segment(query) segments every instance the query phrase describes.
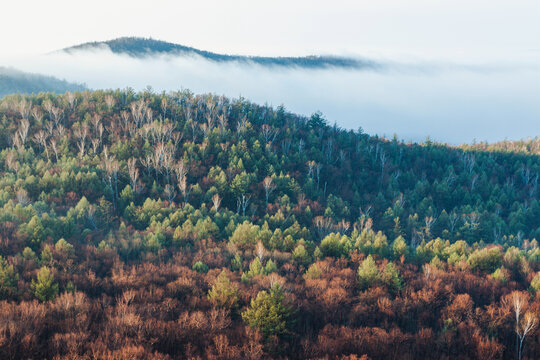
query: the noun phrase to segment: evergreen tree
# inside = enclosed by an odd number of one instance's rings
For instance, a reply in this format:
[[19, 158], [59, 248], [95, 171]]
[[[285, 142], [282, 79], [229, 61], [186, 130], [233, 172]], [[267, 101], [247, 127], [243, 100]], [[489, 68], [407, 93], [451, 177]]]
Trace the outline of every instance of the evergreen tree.
[[31, 287], [34, 293], [35, 297], [41, 301], [48, 301], [54, 299], [58, 293], [59, 288], [57, 283], [54, 283], [54, 276], [47, 267], [43, 266], [39, 271], [36, 280], [32, 280]]

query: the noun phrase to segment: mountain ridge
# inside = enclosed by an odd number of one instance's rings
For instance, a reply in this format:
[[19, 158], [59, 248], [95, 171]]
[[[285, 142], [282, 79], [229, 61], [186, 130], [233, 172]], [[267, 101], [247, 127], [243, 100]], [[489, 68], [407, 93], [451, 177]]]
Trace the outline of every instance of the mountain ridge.
[[157, 55], [198, 56], [210, 61], [217, 62], [232, 62], [253, 63], [264, 66], [271, 66], [313, 68], [327, 68], [331, 67], [342, 68], [353, 68], [357, 69], [368, 68], [376, 68], [382, 66], [378, 62], [365, 59], [357, 59], [348, 57], [332, 56], [313, 55], [298, 57], [273, 57], [236, 55], [222, 54], [173, 43], [150, 38], [132, 37], [120, 37], [113, 40], [89, 42], [64, 48], [58, 51], [70, 54], [80, 51], [106, 47], [116, 54], [122, 54], [137, 58], [143, 58]]

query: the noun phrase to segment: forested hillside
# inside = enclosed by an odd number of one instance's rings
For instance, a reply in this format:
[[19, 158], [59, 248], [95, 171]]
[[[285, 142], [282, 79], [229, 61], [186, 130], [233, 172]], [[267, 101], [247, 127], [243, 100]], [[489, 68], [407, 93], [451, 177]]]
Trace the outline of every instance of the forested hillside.
[[211, 95], [195, 95], [187, 91], [165, 94], [124, 90], [5, 97], [0, 103], [0, 359], [40, 358], [71, 359], [285, 359], [537, 359], [540, 355], [540, 272], [539, 140], [453, 147], [430, 142], [415, 144], [379, 138], [329, 125], [319, 112], [306, 119], [277, 108]]
[[50, 92], [63, 93], [67, 91], [80, 91], [85, 90], [85, 86], [64, 81], [51, 76], [47, 76], [22, 72], [11, 68], [0, 67], [0, 97], [5, 95], [18, 93], [29, 94], [43, 92]]

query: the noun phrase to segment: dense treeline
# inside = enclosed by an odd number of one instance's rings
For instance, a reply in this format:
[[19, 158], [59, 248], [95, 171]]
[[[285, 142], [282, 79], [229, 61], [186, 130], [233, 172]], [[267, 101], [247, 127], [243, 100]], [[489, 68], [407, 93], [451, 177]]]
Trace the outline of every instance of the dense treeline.
[[111, 359], [260, 359], [264, 358], [359, 359], [531, 359], [539, 357], [540, 269], [540, 211], [538, 181], [540, 170], [537, 141], [451, 147], [435, 143], [407, 144], [329, 126], [319, 112], [306, 119], [278, 109], [212, 95], [194, 95], [188, 91], [166, 94], [125, 90], [6, 97], [0, 102], [0, 358]]

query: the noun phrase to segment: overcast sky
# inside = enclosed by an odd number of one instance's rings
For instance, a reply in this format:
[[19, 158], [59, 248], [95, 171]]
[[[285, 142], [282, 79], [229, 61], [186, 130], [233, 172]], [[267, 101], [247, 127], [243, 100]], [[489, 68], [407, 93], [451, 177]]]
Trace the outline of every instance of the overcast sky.
[[355, 54], [367, 56], [391, 57], [396, 54], [429, 59], [485, 59], [510, 60], [515, 57], [528, 57], [537, 58], [540, 51], [540, 0], [335, 0], [331, 1], [305, 0], [274, 0], [270, 1], [248, 0], [192, 0], [188, 1], [170, 0], [99, 0], [85, 1], [63, 0], [3, 0], [0, 6], [2, 17], [0, 24], [0, 48], [4, 55], [20, 55], [42, 53], [87, 41], [106, 40], [122, 36], [146, 36], [218, 52], [260, 55], [298, 55], [310, 53], [327, 54]]

